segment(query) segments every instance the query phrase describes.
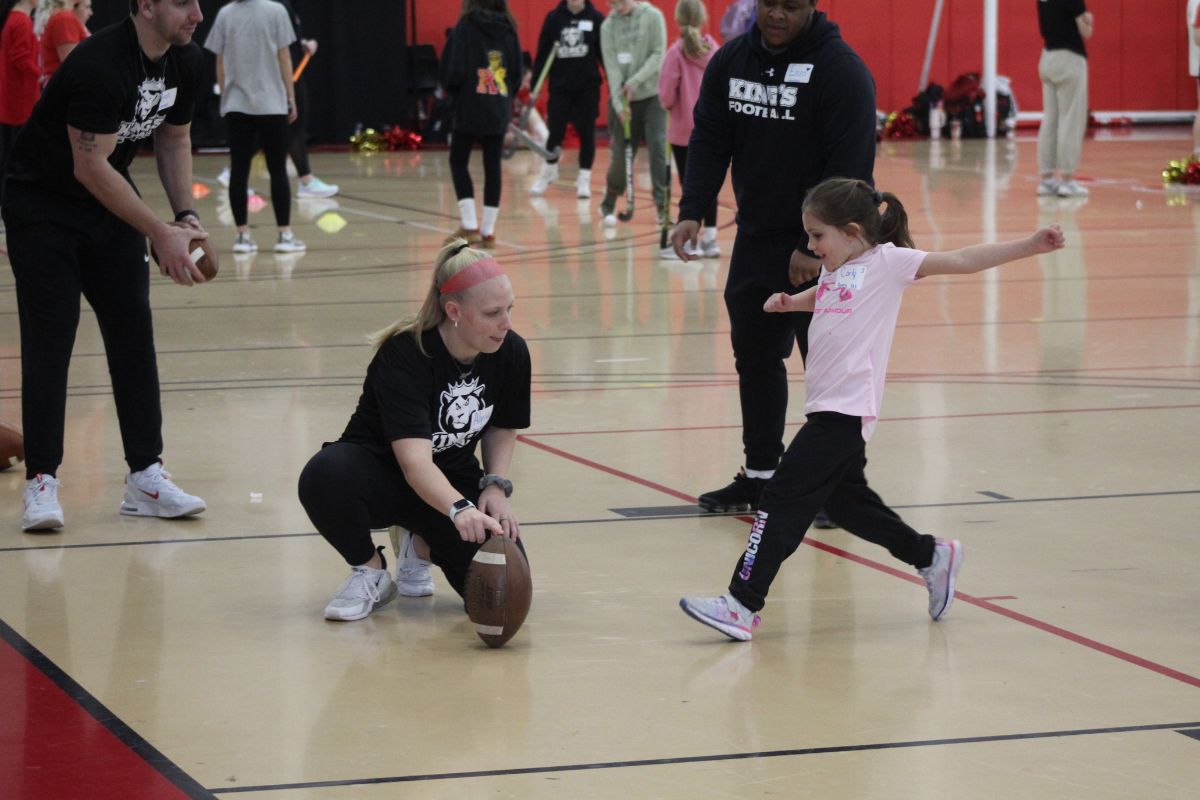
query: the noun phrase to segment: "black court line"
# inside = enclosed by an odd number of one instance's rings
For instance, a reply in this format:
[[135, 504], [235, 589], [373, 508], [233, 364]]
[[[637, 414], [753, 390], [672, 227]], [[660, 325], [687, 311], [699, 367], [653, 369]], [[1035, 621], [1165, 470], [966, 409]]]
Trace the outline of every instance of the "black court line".
[[998, 500], [1011, 500], [1015, 498], [995, 492], [989, 491], [979, 491], [976, 493]]
[[[708, 519], [745, 517], [749, 512], [710, 513], [702, 511], [694, 503], [676, 506], [614, 508], [609, 510], [619, 515], [615, 517], [551, 520], [521, 522], [522, 527], [631, 523], [669, 519]], [[86, 549], [151, 545], [193, 544], [257, 540], [319, 537], [317, 532], [280, 533], [236, 535], [226, 536], [42, 545], [18, 547], [0, 547], [0, 553], [7, 553], [48, 550]], [[1200, 489], [1153, 492], [992, 500], [892, 505], [893, 509], [917, 509], [992, 506], [1012, 504], [1116, 500], [1149, 497], [1200, 495]], [[43, 539], [58, 535], [26, 533], [29, 538]]]
[[1194, 739], [1200, 742], [1200, 727], [1195, 729], [1185, 730], [1178, 730], [1177, 732]]
[[0, 637], [35, 668], [61, 689], [88, 714], [168, 781], [193, 800], [214, 800], [214, 795], [143, 738], [43, 653], [0, 618]]
[[487, 777], [500, 777], [656, 766], [669, 766], [685, 764], [890, 750], [911, 748], [1060, 738], [1167, 730], [1194, 727], [1200, 723], [1186, 722], [1022, 733], [832, 746], [666, 758], [584, 763], [533, 767], [423, 774], [370, 778], [219, 788], [209, 789], [215, 794], [258, 792], [447, 780], [460, 780]]

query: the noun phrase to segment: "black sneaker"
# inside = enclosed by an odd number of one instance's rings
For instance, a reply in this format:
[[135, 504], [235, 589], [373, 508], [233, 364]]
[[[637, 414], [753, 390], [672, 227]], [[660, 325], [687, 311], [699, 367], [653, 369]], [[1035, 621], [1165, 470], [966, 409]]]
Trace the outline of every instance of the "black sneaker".
[[840, 527], [837, 523], [830, 518], [826, 512], [822, 509], [817, 512], [812, 523], [812, 527], [819, 529], [836, 529]]
[[757, 510], [763, 491], [769, 479], [747, 477], [742, 468], [730, 484], [723, 488], [703, 494], [698, 499], [699, 508], [707, 512], [721, 512]]

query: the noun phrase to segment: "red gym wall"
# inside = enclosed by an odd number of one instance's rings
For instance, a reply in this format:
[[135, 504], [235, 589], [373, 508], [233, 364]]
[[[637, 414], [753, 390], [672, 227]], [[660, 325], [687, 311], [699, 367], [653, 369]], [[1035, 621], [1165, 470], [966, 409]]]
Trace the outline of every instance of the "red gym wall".
[[[1197, 106], [1196, 80], [1187, 74], [1186, 0], [1086, 0], [1096, 19], [1094, 37], [1086, 43], [1089, 54], [1089, 107], [1095, 111], [1135, 111], [1194, 110]], [[818, 7], [839, 24], [843, 35], [868, 64], [878, 85], [878, 107], [887, 113], [909, 105], [917, 89], [935, 0], [819, 0]], [[1011, 78], [1014, 94], [1020, 111], [1040, 111], [1042, 104], [1037, 65], [1041, 44], [1036, 15], [1036, 0], [999, 0], [998, 72]], [[960, 73], [982, 70], [983, 0], [948, 0], [944, 9], [929, 79], [946, 86]], [[461, 5], [457, 0], [414, 0], [417, 42], [434, 44], [440, 54], [446, 30], [456, 22]], [[509, 0], [524, 49], [533, 53], [545, 14], [557, 4], [557, 0]], [[710, 31], [720, 41], [719, 22], [730, 0], [709, 0]], [[652, 0], [668, 20], [668, 44], [678, 36], [673, 19], [674, 0]], [[608, 0], [592, 0], [602, 14], [610, 11]]]

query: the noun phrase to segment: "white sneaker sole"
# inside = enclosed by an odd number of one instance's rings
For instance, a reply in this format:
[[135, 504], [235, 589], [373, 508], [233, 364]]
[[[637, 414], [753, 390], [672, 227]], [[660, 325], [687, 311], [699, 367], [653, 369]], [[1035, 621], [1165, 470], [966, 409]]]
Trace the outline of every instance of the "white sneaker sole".
[[122, 515], [153, 517], [169, 519], [177, 519], [196, 515], [206, 510], [206, 504], [202, 501], [192, 506], [185, 506], [179, 509], [164, 509], [153, 504], [139, 503], [133, 503], [127, 499], [122, 502], [119, 510]]
[[53, 530], [64, 527], [64, 518], [61, 512], [56, 515], [51, 513], [33, 519], [23, 518], [23, 531], [28, 532], [39, 532]]
[[432, 596], [434, 593], [434, 583], [431, 578], [427, 581], [421, 582], [404, 582], [396, 581], [397, 592], [401, 595], [407, 597], [421, 597]]
[[679, 602], [680, 607], [686, 614], [694, 619], [719, 631], [732, 639], [739, 641], [748, 641], [752, 639], [753, 633], [742, 628], [710, 617], [689, 606], [686, 598], [681, 598]]

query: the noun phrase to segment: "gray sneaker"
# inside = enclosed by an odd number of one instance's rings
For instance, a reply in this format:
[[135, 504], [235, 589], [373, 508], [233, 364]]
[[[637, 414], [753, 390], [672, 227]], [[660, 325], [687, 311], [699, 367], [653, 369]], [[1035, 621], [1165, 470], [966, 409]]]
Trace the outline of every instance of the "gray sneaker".
[[963, 561], [963, 547], [958, 540], [945, 540], [938, 538], [935, 542], [933, 561], [929, 566], [918, 571], [925, 582], [929, 593], [929, 614], [933, 620], [938, 620], [945, 616], [954, 599], [956, 578]]
[[1089, 190], [1074, 180], [1070, 180], [1059, 184], [1056, 189], [1057, 196], [1061, 198], [1084, 197], [1088, 196]]
[[289, 253], [302, 252], [306, 250], [306, 246], [304, 242], [296, 238], [291, 231], [284, 233], [279, 233], [278, 238], [274, 247], [274, 251], [278, 253]]
[[413, 547], [413, 536], [411, 532], [397, 526], [392, 526], [389, 531], [397, 559], [395, 581], [399, 594], [408, 597], [420, 597], [429, 596], [434, 593], [434, 583], [430, 570], [432, 565], [430, 561], [420, 558]]
[[374, 611], [395, 599], [397, 595], [397, 587], [386, 569], [375, 569], [368, 566], [352, 567], [351, 573], [325, 608], [324, 615], [325, 619], [339, 621], [352, 621], [365, 618]]
[[1036, 192], [1038, 196], [1046, 197], [1057, 196], [1059, 186], [1058, 182], [1052, 179], [1044, 179], [1039, 182]]

